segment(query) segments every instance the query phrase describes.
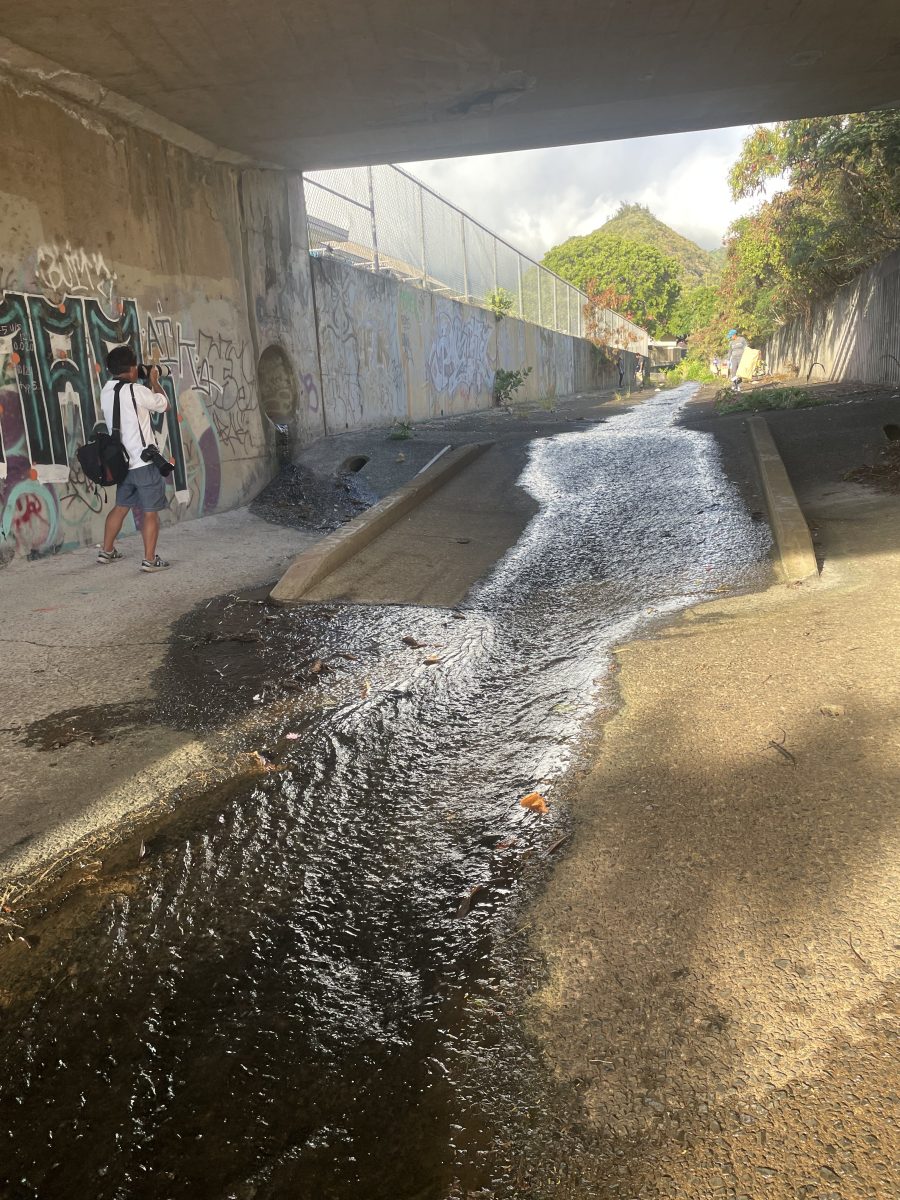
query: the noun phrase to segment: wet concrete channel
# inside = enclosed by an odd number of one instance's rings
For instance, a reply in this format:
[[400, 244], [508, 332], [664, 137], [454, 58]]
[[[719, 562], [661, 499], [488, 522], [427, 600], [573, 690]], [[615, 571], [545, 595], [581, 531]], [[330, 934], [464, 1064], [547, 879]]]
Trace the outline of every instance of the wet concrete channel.
[[[313, 605], [276, 611], [252, 595], [209, 603], [178, 624], [158, 691], [162, 718], [181, 728], [219, 728], [247, 713], [266, 713], [240, 778], [120, 846], [76, 890], [36, 915], [30, 943], [10, 942], [0, 964], [0, 1196], [7, 1200], [92, 1196], [97, 1200], [293, 1198], [431, 1200], [467, 1195], [537, 1197], [575, 1195], [568, 1171], [576, 1135], [553, 1118], [552, 1088], [520, 1020], [532, 964], [519, 931], [525, 909], [571, 828], [563, 791], [586, 722], [610, 696], [611, 649], [706, 595], [762, 584], [768, 573], [768, 530], [753, 520], [721, 468], [713, 438], [673, 423], [690, 388], [660, 394], [603, 424], [534, 441], [521, 483], [541, 506], [522, 538], [458, 610]], [[535, 789], [549, 798], [546, 816], [523, 808], [518, 800]]]

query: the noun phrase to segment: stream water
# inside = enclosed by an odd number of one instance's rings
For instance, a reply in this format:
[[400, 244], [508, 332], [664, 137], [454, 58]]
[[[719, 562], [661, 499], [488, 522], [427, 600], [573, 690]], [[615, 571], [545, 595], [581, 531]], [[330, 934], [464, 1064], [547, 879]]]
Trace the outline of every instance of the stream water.
[[[191, 624], [176, 639], [159, 703], [172, 724], [215, 725], [269, 703], [274, 686], [312, 658], [327, 665], [303, 696], [279, 693], [261, 749], [275, 765], [148, 841], [139, 863], [92, 892], [93, 899], [22, 999], [8, 997], [0, 1028], [0, 1196], [14, 1200], [182, 1200], [303, 1200], [441, 1200], [449, 1195], [563, 1196], [565, 1138], [548, 1115], [537, 1053], [522, 1031], [515, 924], [568, 821], [557, 788], [607, 676], [611, 646], [716, 589], [752, 586], [767, 572], [768, 531], [753, 522], [722, 472], [712, 439], [672, 423], [689, 389], [662, 394], [602, 425], [534, 442], [522, 482], [542, 506], [520, 540], [457, 613], [411, 608], [254, 610], [240, 665], [206, 637], [202, 673], [186, 652]], [[551, 801], [544, 817], [520, 806], [519, 798], [537, 788]], [[227, 600], [215, 619], [227, 624], [239, 607]], [[528, 1157], [538, 1132], [546, 1152]]]

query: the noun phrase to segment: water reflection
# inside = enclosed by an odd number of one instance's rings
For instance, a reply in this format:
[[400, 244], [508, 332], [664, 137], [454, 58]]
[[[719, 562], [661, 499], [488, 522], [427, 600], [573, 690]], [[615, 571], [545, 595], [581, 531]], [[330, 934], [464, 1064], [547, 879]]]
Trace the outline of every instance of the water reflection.
[[[551, 796], [614, 644], [646, 622], [724, 585], [743, 586], [761, 576], [768, 542], [723, 476], [709, 438], [671, 425], [684, 391], [658, 397], [602, 426], [536, 442], [523, 481], [542, 506], [522, 538], [467, 602], [463, 620], [435, 610], [304, 608], [256, 625], [259, 639], [240, 643], [247, 671], [217, 666], [218, 678], [172, 667], [167, 701], [172, 721], [223, 719], [233, 708], [261, 702], [259, 663], [270, 680], [339, 649], [342, 669], [319, 683], [322, 702], [280, 706], [264, 751], [274, 767], [184, 828], [154, 840], [139, 867], [114, 881], [23, 1010], [11, 1003], [2, 1031], [2, 1196], [20, 1198], [357, 1198], [395, 1200], [445, 1197], [454, 1188], [489, 1187], [493, 1195], [543, 1194], [512, 1153], [497, 1152], [510, 1126], [532, 1133], [545, 1121], [542, 1097], [527, 1089], [528, 1050], [516, 1020], [508, 978], [515, 951], [505, 922], [541, 869], [541, 855], [566, 827], [562, 805], [540, 818], [519, 807], [518, 798], [537, 786]], [[471, 912], [457, 920], [460, 899], [478, 886]], [[560, 1169], [548, 1149], [546, 1179]]]

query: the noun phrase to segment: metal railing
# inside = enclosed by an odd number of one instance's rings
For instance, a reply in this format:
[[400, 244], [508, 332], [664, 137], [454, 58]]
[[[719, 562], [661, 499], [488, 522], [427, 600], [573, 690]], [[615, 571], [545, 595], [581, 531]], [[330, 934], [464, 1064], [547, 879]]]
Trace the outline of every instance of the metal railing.
[[[565, 333], [585, 336], [587, 295], [524, 254], [404, 170], [392, 165], [312, 171], [303, 175], [311, 254], [332, 253], [366, 270], [384, 272], [455, 299], [490, 307], [489, 297], [501, 290], [510, 306], [509, 315]], [[594, 314], [593, 329], [602, 329], [603, 344], [647, 354], [647, 332], [619, 314], [605, 308]]]

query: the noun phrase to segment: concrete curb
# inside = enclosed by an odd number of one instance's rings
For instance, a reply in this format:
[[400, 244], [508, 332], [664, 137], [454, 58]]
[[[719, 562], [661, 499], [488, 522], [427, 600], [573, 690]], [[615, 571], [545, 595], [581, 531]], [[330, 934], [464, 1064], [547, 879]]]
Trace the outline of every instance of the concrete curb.
[[299, 555], [272, 590], [270, 597], [277, 604], [285, 606], [300, 602], [309, 590], [373, 541], [383, 532], [412, 510], [492, 446], [492, 441], [461, 446], [447, 452], [408, 483], [390, 494], [373, 506]]
[[748, 423], [751, 441], [759, 470], [773, 534], [784, 574], [789, 581], [803, 580], [818, 576], [818, 565], [810, 533], [785, 467], [766, 421], [762, 416], [754, 415], [749, 418]]

